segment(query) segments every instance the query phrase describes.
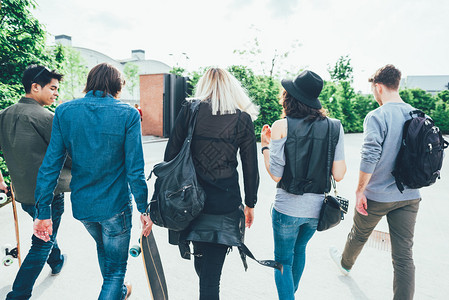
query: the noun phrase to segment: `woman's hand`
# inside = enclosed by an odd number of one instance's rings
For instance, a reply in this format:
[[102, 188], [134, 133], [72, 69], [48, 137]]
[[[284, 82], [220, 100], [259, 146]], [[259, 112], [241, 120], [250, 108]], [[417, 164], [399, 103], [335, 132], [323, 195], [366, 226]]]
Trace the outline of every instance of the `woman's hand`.
[[271, 129], [269, 125], [265, 124], [262, 129], [261, 134], [261, 146], [264, 147], [268, 146], [271, 142]]
[[244, 209], [245, 219], [245, 226], [248, 228], [250, 228], [253, 223], [254, 219], [254, 208], [251, 208], [247, 206], [246, 205]]

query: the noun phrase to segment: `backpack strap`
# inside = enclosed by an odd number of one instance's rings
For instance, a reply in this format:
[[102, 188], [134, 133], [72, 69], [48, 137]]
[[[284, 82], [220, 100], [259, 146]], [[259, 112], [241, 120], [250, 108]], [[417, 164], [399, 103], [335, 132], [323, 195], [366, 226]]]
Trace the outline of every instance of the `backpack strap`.
[[401, 193], [402, 194], [404, 190], [405, 189], [403, 185], [400, 181], [397, 176], [393, 177], [395, 178], [395, 182], [398, 189]]
[[425, 117], [425, 113], [423, 111], [419, 110], [413, 110], [409, 112], [410, 115], [413, 119], [413, 115], [417, 115], [419, 117], [423, 117], [423, 118]]

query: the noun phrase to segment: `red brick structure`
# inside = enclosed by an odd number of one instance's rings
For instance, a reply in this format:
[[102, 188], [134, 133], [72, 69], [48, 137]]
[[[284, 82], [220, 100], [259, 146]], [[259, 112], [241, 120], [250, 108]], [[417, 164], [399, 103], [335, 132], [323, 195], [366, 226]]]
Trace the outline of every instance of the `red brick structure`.
[[164, 74], [150, 74], [148, 75], [140, 75], [140, 106], [143, 114], [142, 129], [142, 134], [145, 135], [163, 136], [163, 107], [164, 85]]

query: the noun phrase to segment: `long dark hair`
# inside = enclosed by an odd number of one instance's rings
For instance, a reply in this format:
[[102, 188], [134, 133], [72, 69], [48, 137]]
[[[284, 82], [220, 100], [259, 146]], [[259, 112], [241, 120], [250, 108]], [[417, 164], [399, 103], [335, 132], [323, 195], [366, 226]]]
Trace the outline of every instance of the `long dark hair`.
[[293, 118], [298, 118], [302, 119], [304, 118], [309, 121], [321, 120], [326, 118], [327, 112], [323, 108], [319, 109], [312, 108], [304, 104], [295, 98], [285, 90], [284, 90], [281, 96], [281, 102], [284, 109], [285, 116]]

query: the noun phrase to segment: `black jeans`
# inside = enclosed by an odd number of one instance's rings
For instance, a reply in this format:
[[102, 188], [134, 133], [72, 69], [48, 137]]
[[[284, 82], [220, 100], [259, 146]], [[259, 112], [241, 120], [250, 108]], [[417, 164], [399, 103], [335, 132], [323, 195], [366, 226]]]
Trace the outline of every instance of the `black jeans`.
[[229, 246], [219, 244], [200, 242], [193, 242], [194, 249], [194, 253], [202, 256], [195, 256], [194, 261], [195, 270], [199, 278], [200, 292], [200, 300], [219, 300], [219, 289], [221, 274], [226, 254], [228, 250]]

